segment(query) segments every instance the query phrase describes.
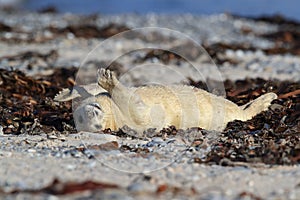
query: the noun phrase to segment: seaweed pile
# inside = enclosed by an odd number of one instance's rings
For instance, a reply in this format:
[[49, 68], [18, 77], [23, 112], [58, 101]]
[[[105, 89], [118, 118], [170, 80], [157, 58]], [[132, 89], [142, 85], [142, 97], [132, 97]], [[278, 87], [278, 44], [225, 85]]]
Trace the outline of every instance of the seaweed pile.
[[[225, 165], [229, 165], [232, 161], [237, 162], [260, 162], [268, 164], [293, 164], [300, 163], [300, 82], [278, 81], [269, 81], [258, 78], [254, 79], [239, 80], [234, 82], [228, 80], [224, 83], [228, 99], [240, 105], [244, 104], [256, 98], [261, 95], [271, 91], [276, 93], [279, 97], [274, 101], [269, 110], [263, 112], [259, 114], [252, 119], [245, 122], [237, 120], [229, 123], [223, 132], [221, 137], [218, 142], [213, 145], [212, 150], [208, 155], [205, 161], [200, 160], [196, 158], [195, 162], [215, 163]], [[202, 82], [193, 85], [199, 86], [203, 86]]]
[[[249, 79], [234, 81], [225, 80], [225, 87], [228, 99], [240, 105], [250, 101], [265, 93], [272, 91], [278, 94], [279, 98], [273, 101], [272, 105], [268, 111], [263, 112], [247, 122], [237, 121], [230, 122], [222, 134], [218, 141], [213, 143], [210, 152], [205, 159], [195, 158], [195, 162], [229, 165], [233, 162], [241, 162], [275, 164], [293, 164], [300, 163], [300, 82], [295, 82], [258, 79]], [[51, 75], [34, 78], [26, 76], [22, 71], [0, 69], [0, 112], [1, 116], [0, 121], [4, 134], [41, 134], [39, 133], [56, 134], [63, 133], [67, 134], [76, 132], [72, 115], [72, 107], [71, 102], [65, 102], [59, 103], [52, 100], [57, 92], [63, 88], [73, 86], [76, 68], [56, 68]], [[203, 83], [190, 82], [192, 85], [203, 88]], [[170, 127], [170, 134], [174, 135], [177, 131], [175, 127]], [[168, 133], [167, 129], [161, 131], [160, 134], [164, 132]]]
[[[128, 26], [111, 23], [103, 27], [99, 27], [94, 24], [95, 16], [89, 16], [82, 19], [82, 24], [77, 24], [69, 25], [63, 28], [56, 27], [51, 25], [46, 27], [41, 28], [35, 31], [29, 31], [21, 29], [20, 27], [10, 26], [0, 21], [0, 41], [8, 43], [44, 43], [55, 39], [56, 38], [60, 37], [64, 38], [69, 37], [86, 38], [84, 39], [97, 38], [108, 38], [112, 36], [121, 32], [129, 30]], [[4, 33], [9, 33], [8, 36]]]
[[72, 114], [72, 107], [71, 102], [58, 103], [53, 101], [55, 94], [64, 87], [68, 87], [72, 86], [72, 82], [66, 80], [74, 78], [76, 70], [75, 68], [65, 69], [64, 67], [60, 69], [56, 69], [52, 75], [37, 79], [27, 76], [23, 72], [16, 70], [10, 70], [0, 69], [0, 125], [2, 126], [4, 134], [20, 134], [24, 133], [33, 134], [38, 134], [42, 132], [49, 133], [56, 131], [64, 131], [69, 128], [74, 131], [74, 124]]

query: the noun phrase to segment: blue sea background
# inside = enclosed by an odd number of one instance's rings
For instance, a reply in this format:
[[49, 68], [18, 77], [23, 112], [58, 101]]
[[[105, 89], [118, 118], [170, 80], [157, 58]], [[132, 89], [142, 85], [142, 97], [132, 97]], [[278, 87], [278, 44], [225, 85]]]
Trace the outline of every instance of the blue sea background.
[[92, 14], [96, 13], [105, 14], [136, 13], [142, 14], [151, 13], [177, 14], [188, 13], [202, 15], [221, 13], [227, 12], [244, 16], [255, 16], [279, 14], [292, 19], [300, 20], [300, 0], [24, 0], [21, 7], [28, 10], [38, 10], [50, 6], [56, 7], [58, 11], [63, 13], [67, 12], [85, 14]]

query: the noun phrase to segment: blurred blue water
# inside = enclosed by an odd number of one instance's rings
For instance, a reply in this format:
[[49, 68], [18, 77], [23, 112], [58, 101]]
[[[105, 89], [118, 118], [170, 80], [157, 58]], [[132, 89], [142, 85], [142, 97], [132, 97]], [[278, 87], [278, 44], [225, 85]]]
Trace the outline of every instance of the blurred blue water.
[[300, 20], [300, 0], [25, 0], [23, 4], [24, 8], [32, 10], [38, 10], [51, 5], [56, 7], [59, 12], [68, 12], [86, 14], [98, 13], [107, 14], [132, 13], [138, 13], [143, 14], [152, 12], [157, 13], [175, 14], [180, 13], [189, 13], [202, 15], [207, 14], [222, 13], [226, 12], [248, 16], [253, 16], [279, 14], [283, 15], [289, 18]]

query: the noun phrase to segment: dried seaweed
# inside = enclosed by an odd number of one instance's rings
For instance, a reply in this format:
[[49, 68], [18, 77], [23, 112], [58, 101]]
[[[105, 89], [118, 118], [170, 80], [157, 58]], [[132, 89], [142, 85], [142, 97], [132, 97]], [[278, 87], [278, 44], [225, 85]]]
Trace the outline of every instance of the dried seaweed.
[[[57, 69], [52, 76], [36, 79], [26, 76], [23, 72], [16, 70], [8, 70], [0, 69], [0, 116], [1, 114], [0, 124], [3, 128], [3, 133], [17, 134], [26, 133], [33, 134], [37, 134], [42, 131], [48, 133], [54, 131], [52, 130], [64, 131], [68, 123], [73, 126], [73, 122], [72, 111], [70, 102], [60, 103], [54, 102], [53, 98], [58, 91], [63, 87], [70, 86], [60, 71], [70, 71], [67, 69]], [[74, 70], [73, 72], [66, 73], [66, 75], [72, 75], [73, 79], [75, 74]]]
[[172, 52], [163, 50], [150, 50], [146, 52], [146, 54], [142, 57], [137, 59], [135, 62], [140, 63], [144, 62], [148, 60], [155, 59], [155, 58], [159, 60], [165, 64], [169, 64], [172, 60], [177, 60], [175, 61], [182, 60], [182, 57]]
[[258, 48], [255, 48], [247, 44], [234, 44], [218, 43], [214, 43], [216, 44], [208, 45], [203, 45], [204, 48], [212, 59], [213, 59], [216, 64], [221, 65], [225, 63], [226, 62], [233, 64], [237, 64], [238, 62], [239, 61], [223, 57], [222, 54], [224, 54], [226, 50], [230, 49], [233, 50], [241, 50], [250, 51], [254, 51]]
[[263, 112], [247, 122], [237, 121], [228, 123], [227, 127], [222, 134], [224, 134], [217, 143], [213, 145], [212, 151], [208, 154], [207, 159], [203, 161], [196, 159], [195, 162], [204, 162], [228, 165], [224, 162], [224, 158], [234, 162], [260, 162], [268, 164], [293, 164], [300, 163], [300, 97], [299, 92], [300, 86], [299, 82], [295, 83], [287, 81], [269, 81], [259, 78], [242, 80], [234, 82], [228, 80], [224, 83], [227, 94], [227, 98], [240, 105], [244, 104], [256, 98], [261, 95], [271, 91], [277, 93], [279, 98], [273, 101], [273, 104], [268, 111]]
[[[268, 55], [279, 54], [287, 54], [287, 53], [295, 55], [300, 55], [300, 43], [299, 41], [300, 37], [300, 33], [299, 29], [300, 27], [300, 23], [294, 20], [286, 18], [280, 15], [267, 16], [253, 17], [247, 17], [234, 15], [233, 17], [238, 18], [244, 18], [256, 21], [260, 21], [278, 25], [278, 31], [270, 33], [262, 34], [254, 34], [259, 37], [267, 39], [273, 42], [275, 42], [275, 46], [272, 48], [260, 49]], [[246, 45], [238, 45], [240, 50], [256, 50], [252, 47], [250, 48]], [[252, 33], [252, 30], [241, 30], [242, 33], [247, 34], [250, 32]], [[231, 47], [227, 49], [233, 49]]]
[[45, 61], [46, 62], [54, 62], [57, 60], [58, 56], [58, 52], [56, 50], [52, 50], [45, 54], [39, 53], [41, 52], [32, 51], [28, 51], [20, 53], [16, 55], [13, 55], [0, 57], [0, 60], [5, 60], [3, 59], [10, 61], [21, 61], [37, 59], [41, 59]]
[[0, 57], [0, 62], [8, 62], [9, 66], [19, 68], [20, 66], [24, 66], [24, 68], [30, 72], [32, 70], [40, 68], [48, 68], [53, 67], [55, 63], [59, 56], [57, 51], [56, 50], [52, 50], [50, 51], [45, 53], [41, 53], [37, 51], [27, 51], [18, 53], [14, 55], [12, 55], [4, 56]]
[[[225, 158], [232, 162], [242, 162], [255, 163], [259, 162], [269, 164], [291, 164], [300, 163], [300, 99], [299, 97], [300, 83], [287, 81], [267, 80], [258, 78], [234, 81], [225, 80], [225, 87], [227, 94], [227, 98], [240, 105], [244, 104], [256, 98], [261, 95], [271, 91], [277, 93], [279, 97], [273, 104], [268, 111], [263, 112], [247, 122], [236, 121], [230, 122], [222, 134], [222, 136], [216, 143], [212, 144], [212, 149], [205, 160], [194, 159], [198, 162], [213, 163], [226, 165]], [[12, 70], [0, 69], [0, 115], [1, 113], [0, 123], [5, 134], [18, 134], [23, 133], [34, 134], [38, 134], [42, 132], [51, 133], [54, 131], [66, 132], [75, 131], [72, 113], [71, 102], [58, 103], [53, 101], [54, 96], [62, 87], [68, 87], [73, 86], [76, 68], [57, 68], [52, 75], [35, 79], [27, 76], [23, 72]], [[149, 130], [145, 132], [145, 137], [171, 137], [183, 132], [172, 126], [159, 131]], [[122, 129], [118, 132], [112, 132], [106, 129], [106, 133], [113, 134], [120, 136], [132, 135], [131, 133], [125, 134], [131, 130]], [[192, 81], [191, 84], [204, 88], [204, 83]], [[125, 145], [121, 149], [126, 150]]]
[[[286, 31], [282, 31], [284, 32], [278, 32], [270, 34], [262, 35], [261, 36], [273, 41], [275, 40], [276, 43], [275, 47], [270, 48], [260, 49], [263, 52], [267, 55], [289, 54], [296, 55], [300, 55], [300, 48], [299, 39], [300, 33], [298, 33], [293, 36], [292, 37], [293, 33]], [[239, 61], [231, 58], [227, 58], [224, 54], [226, 50], [230, 49], [235, 51], [239, 50], [246, 51], [250, 51], [254, 52], [258, 50], [258, 48], [252, 46], [248, 44], [234, 44], [218, 43], [214, 43], [216, 44], [208, 45], [204, 45], [205, 49], [216, 64], [221, 65], [225, 63], [226, 62], [232, 64], [237, 64], [240, 62]], [[290, 40], [289, 43], [285, 41]], [[291, 38], [289, 39], [286, 38]]]
[[289, 26], [299, 26], [300, 24], [298, 21], [291, 19], [289, 19], [279, 14], [274, 14], [276, 15], [264, 15], [256, 17], [247, 16], [231, 15], [232, 17], [237, 18], [241, 18], [248, 19], [256, 21], [265, 22], [273, 24]]
[[120, 187], [118, 186], [113, 184], [98, 182], [93, 181], [77, 182], [62, 182], [57, 179], [54, 179], [52, 183], [49, 184], [49, 185], [39, 189], [16, 189], [10, 192], [5, 192], [0, 189], [0, 193], [3, 194], [9, 194], [7, 193], [14, 194], [20, 193], [39, 194], [44, 193], [54, 195], [65, 195], [82, 192], [87, 191], [105, 190], [108, 189], [117, 189]]
[[72, 33], [75, 37], [79, 37], [88, 39], [91, 38], [107, 38], [119, 33], [125, 31], [129, 30], [129, 28], [123, 25], [119, 25], [114, 23], [112, 23], [100, 28], [96, 26], [87, 24], [88, 25], [83, 24], [79, 25], [70, 25], [64, 28], [49, 27], [48, 30], [49, 31], [56, 35], [67, 35], [68, 33]]
[[58, 11], [57, 7], [49, 5], [49, 6], [42, 8], [39, 10], [38, 9], [38, 13], [44, 14], [46, 13], [50, 14], [48, 13], [54, 14], [58, 13]]
[[[239, 18], [244, 18], [253, 20], [258, 21], [262, 21], [278, 25], [279, 26], [278, 31], [264, 34], [260, 34], [254, 33], [251, 29], [243, 27], [240, 29], [241, 33], [246, 34], [252, 33], [259, 37], [275, 42], [275, 46], [271, 48], [264, 48], [259, 50], [263, 51], [266, 55], [285, 54], [300, 55], [300, 33], [299, 31], [300, 25], [297, 21], [287, 19], [279, 15], [271, 16], [265, 16], [253, 18], [254, 17], [243, 17], [235, 15], [232, 17]], [[257, 51], [258, 48], [246, 43], [240, 44], [215, 43], [211, 45], [204, 45], [204, 47], [209, 54], [214, 60], [218, 64], [222, 64], [226, 62], [233, 64], [237, 64], [239, 62], [236, 60], [230, 59], [223, 56], [224, 52], [229, 49], [234, 50], [253, 51]]]
[[5, 24], [0, 22], [0, 32], [8, 32], [12, 31], [12, 28], [9, 26]]
[[68, 37], [70, 33], [75, 37], [83, 38], [87, 39], [94, 38], [107, 38], [119, 33], [125, 31], [129, 30], [128, 26], [111, 23], [103, 27], [99, 27], [93, 23], [85, 23], [84, 20], [90, 21], [96, 17], [89, 16], [82, 19], [82, 23], [74, 25], [69, 25], [63, 28], [59, 28], [54, 26], [45, 27], [32, 32], [30, 32], [23, 30], [18, 27], [12, 27], [0, 22], [0, 32], [8, 33], [10, 34], [0, 34], [0, 40], [9, 43], [42, 43], [50, 41], [55, 39], [59, 37]]

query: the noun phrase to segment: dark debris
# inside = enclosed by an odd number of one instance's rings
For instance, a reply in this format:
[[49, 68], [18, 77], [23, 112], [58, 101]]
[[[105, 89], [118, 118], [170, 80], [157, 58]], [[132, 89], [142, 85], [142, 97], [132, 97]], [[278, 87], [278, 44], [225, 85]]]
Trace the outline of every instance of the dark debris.
[[[16, 189], [8, 193], [15, 194], [21, 193], [36, 194], [40, 194], [42, 193], [54, 195], [66, 195], [71, 194], [88, 191], [95, 191], [100, 190], [100, 191], [112, 189], [119, 189], [118, 185], [102, 182], [91, 181], [79, 182], [63, 182], [57, 179], [54, 179], [53, 182], [46, 186], [38, 189]], [[4, 191], [0, 188], [0, 194], [6, 194], [9, 192]]]
[[[0, 20], [0, 41], [11, 43], [42, 43], [50, 41], [60, 37], [68, 37], [70, 33], [75, 37], [88, 39], [93, 38], [107, 38], [119, 33], [129, 30], [128, 26], [112, 23], [108, 24], [102, 27], [99, 27], [93, 22], [94, 16], [84, 17], [81, 24], [71, 24], [63, 28], [54, 26], [50, 26], [39, 29], [38, 30], [29, 32], [25, 30], [23, 30], [18, 27], [12, 27], [3, 23]], [[84, 22], [85, 19], [88, 23]], [[9, 32], [11, 34], [5, 34]]]
[[64, 131], [68, 124], [74, 126], [71, 102], [58, 103], [53, 101], [53, 97], [64, 87], [70, 87], [72, 85], [66, 81], [70, 78], [74, 79], [75, 74], [75, 70], [71, 69], [55, 69], [53, 75], [37, 79], [26, 76], [23, 72], [16, 70], [10, 70], [0, 69], [0, 116], [1, 114], [0, 124], [3, 128], [3, 132], [6, 134], [19, 134], [23, 133], [38, 134], [42, 131], [48, 133], [55, 131]]
[[182, 60], [182, 57], [172, 52], [164, 50], [149, 50], [144, 56], [136, 60], [137, 63], [141, 63], [146, 61], [149, 60], [155, 59], [155, 58], [159, 60], [165, 64], [169, 64], [172, 60], [176, 60], [178, 62], [180, 60]]
[[[250, 101], [267, 92], [274, 92], [278, 94], [279, 99], [275, 100], [269, 110], [258, 115], [246, 122], [236, 121], [230, 122], [218, 141], [212, 144], [212, 150], [205, 160], [197, 159], [197, 162], [213, 163], [225, 165], [224, 158], [228, 159], [233, 162], [259, 162], [269, 164], [293, 164], [300, 163], [300, 82], [278, 81], [269, 81], [258, 78], [256, 79], [247, 79], [234, 82], [229, 80], [225, 81], [225, 87], [227, 94], [227, 98], [240, 105]], [[71, 102], [58, 103], [53, 101], [54, 95], [62, 88], [72, 86], [76, 70], [75, 68], [57, 68], [52, 75], [35, 78], [29, 77], [20, 71], [0, 69], [0, 112], [1, 116], [0, 121], [4, 134], [19, 134], [23, 133], [34, 134], [38, 134], [44, 132], [53, 134], [53, 131], [62, 132], [75, 132], [75, 128], [72, 115], [72, 109]], [[142, 135], [145, 137], [156, 137], [169, 138], [178, 134], [182, 134], [182, 130], [178, 130], [172, 126], [159, 131], [153, 130], [148, 130]], [[135, 133], [128, 129], [124, 128], [117, 132], [112, 132], [106, 129], [105, 133], [134, 138]], [[204, 83], [191, 82], [191, 84], [203, 88]]]
[[[220, 164], [224, 158], [234, 161], [243, 162], [260, 162], [268, 164], [300, 164], [300, 82], [278, 81], [269, 81], [259, 78], [254, 79], [239, 80], [235, 82], [229, 80], [225, 81], [225, 87], [228, 99], [240, 105], [244, 104], [256, 98], [261, 95], [273, 91], [280, 97], [272, 102], [273, 104], [268, 111], [263, 112], [247, 122], [237, 121], [230, 122], [227, 126], [218, 142], [214, 144], [212, 150], [205, 161], [201, 161], [197, 159], [197, 162], [204, 162]], [[202, 86], [203, 83], [192, 83], [197, 86]]]
[[289, 19], [279, 14], [274, 14], [276, 15], [264, 15], [256, 17], [244, 16], [235, 15], [231, 15], [232, 17], [237, 18], [243, 18], [250, 19], [256, 21], [265, 22], [278, 25], [291, 26], [300, 26], [300, 23], [298, 21], [291, 19]]
[[[258, 49], [266, 54], [266, 55], [289, 54], [300, 56], [300, 23], [296, 21], [285, 18], [279, 15], [270, 16], [252, 17], [247, 17], [232, 15], [232, 17], [237, 18], [243, 18], [250, 19], [256, 21], [261, 21], [269, 23], [278, 25], [278, 31], [270, 33], [264, 34], [258, 34], [256, 33], [248, 27], [242, 27], [240, 31], [243, 34], [253, 34], [257, 36], [271, 41], [275, 43], [275, 46], [271, 48]], [[212, 58], [216, 64], [221, 65], [225, 63], [236, 64], [240, 62], [234, 59], [225, 57], [224, 52], [229, 49], [236, 51], [238, 50], [247, 51], [257, 51], [258, 48], [246, 43], [241, 44], [237, 43], [235, 44], [219, 43], [214, 44], [210, 45], [203, 44], [205, 49]]]
[[107, 38], [119, 33], [125, 31], [129, 30], [129, 28], [123, 25], [120, 25], [112, 23], [100, 28], [94, 25], [85, 24], [74, 26], [76, 25], [70, 25], [64, 28], [49, 27], [48, 30], [54, 34], [57, 35], [64, 36], [68, 34], [68, 33], [72, 33], [75, 37], [79, 37], [88, 39], [91, 38]]

